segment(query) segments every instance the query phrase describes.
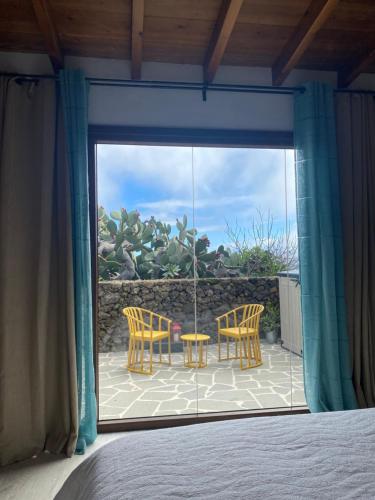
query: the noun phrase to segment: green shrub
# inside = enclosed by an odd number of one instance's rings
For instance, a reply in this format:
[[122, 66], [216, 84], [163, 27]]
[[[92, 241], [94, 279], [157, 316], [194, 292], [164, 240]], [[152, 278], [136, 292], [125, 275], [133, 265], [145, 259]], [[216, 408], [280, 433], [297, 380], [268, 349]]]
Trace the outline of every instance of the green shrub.
[[280, 308], [278, 303], [267, 302], [263, 313], [261, 317], [261, 323], [263, 332], [269, 332], [274, 331], [278, 332], [280, 327]]

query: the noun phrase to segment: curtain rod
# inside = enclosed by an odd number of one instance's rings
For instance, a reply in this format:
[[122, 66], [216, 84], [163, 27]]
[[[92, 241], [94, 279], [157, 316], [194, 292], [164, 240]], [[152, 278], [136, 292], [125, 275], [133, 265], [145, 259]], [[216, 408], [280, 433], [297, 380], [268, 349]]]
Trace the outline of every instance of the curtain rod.
[[[301, 86], [277, 87], [273, 86], [261, 85], [225, 84], [216, 84], [218, 83], [205, 84], [201, 82], [189, 82], [149, 80], [143, 80], [139, 81], [124, 79], [87, 77], [86, 79], [91, 85], [96, 86], [140, 88], [162, 89], [169, 90], [192, 90], [202, 92], [203, 100], [206, 100], [206, 93], [209, 91], [224, 92], [247, 93], [278, 94], [292, 95], [296, 92], [305, 92], [305, 87]], [[6, 76], [26, 80], [51, 79], [58, 80], [58, 76], [53, 75], [6, 73], [2, 72], [0, 76]], [[375, 95], [375, 90], [335, 89], [334, 92], [339, 93], [358, 93]]]
[[[230, 92], [249, 93], [292, 94], [297, 91], [304, 92], [304, 87], [277, 87], [262, 85], [220, 84], [205, 84], [201, 82], [170, 81], [150, 80], [143, 80], [139, 81], [123, 79], [105, 78], [99, 78], [87, 77], [86, 79], [92, 86], [126, 87], [133, 88], [144, 88], [174, 90], [193, 90], [203, 92], [203, 94], [208, 91]], [[25, 80], [49, 79], [58, 80], [58, 76], [52, 75], [29, 74], [9, 73], [0, 73], [0, 75]]]
[[250, 93], [288, 94], [292, 94], [297, 91], [304, 92], [304, 87], [277, 87], [262, 85], [223, 84], [217, 84], [213, 83], [209, 84], [205, 84], [200, 82], [187, 82], [165, 81], [140, 81], [138, 82], [131, 80], [89, 78], [89, 80], [92, 85], [104, 86], [115, 86], [137, 88], [179, 89], [186, 90], [194, 90], [203, 92], [203, 94], [208, 91], [225, 92]]

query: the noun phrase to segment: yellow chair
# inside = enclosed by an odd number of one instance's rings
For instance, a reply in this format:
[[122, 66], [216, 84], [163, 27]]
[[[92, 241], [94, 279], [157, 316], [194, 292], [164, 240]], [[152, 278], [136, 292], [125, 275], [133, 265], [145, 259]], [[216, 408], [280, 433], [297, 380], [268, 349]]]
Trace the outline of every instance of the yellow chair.
[[[236, 359], [240, 359], [240, 369], [243, 370], [261, 365], [262, 361], [259, 336], [259, 328], [260, 318], [265, 306], [258, 304], [246, 304], [230, 311], [216, 319], [218, 328], [218, 353], [219, 361], [225, 360]], [[221, 359], [221, 336], [226, 337], [227, 349], [227, 356]], [[234, 339], [235, 345], [235, 356], [229, 356], [229, 339]]]
[[[133, 372], [150, 375], [153, 373], [153, 346], [154, 342], [159, 342], [159, 359], [158, 363], [171, 365], [171, 347], [170, 343], [171, 327], [171, 320], [151, 311], [137, 307], [128, 307], [123, 309], [123, 315], [128, 319], [129, 333], [129, 339], [128, 362], [127, 366], [128, 370]], [[168, 339], [168, 362], [162, 362], [162, 348], [161, 341], [166, 338]], [[150, 351], [149, 360], [145, 360], [145, 345], [148, 341]]]

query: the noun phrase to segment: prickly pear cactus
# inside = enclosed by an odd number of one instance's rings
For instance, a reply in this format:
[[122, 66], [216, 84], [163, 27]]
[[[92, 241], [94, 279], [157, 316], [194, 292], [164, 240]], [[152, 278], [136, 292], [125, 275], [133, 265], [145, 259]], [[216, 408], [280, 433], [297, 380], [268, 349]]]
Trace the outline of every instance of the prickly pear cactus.
[[198, 238], [196, 229], [187, 227], [188, 221], [185, 214], [181, 221], [177, 219], [174, 231], [170, 225], [152, 218], [142, 221], [139, 212], [135, 211], [128, 212], [124, 209], [107, 214], [102, 206], [98, 214], [98, 233], [99, 237], [98, 246], [99, 275], [101, 280], [118, 279], [124, 280], [135, 279], [162, 279], [204, 277], [211, 277], [227, 275], [225, 259], [229, 255], [222, 245], [215, 251], [209, 251], [210, 241], [206, 235]]

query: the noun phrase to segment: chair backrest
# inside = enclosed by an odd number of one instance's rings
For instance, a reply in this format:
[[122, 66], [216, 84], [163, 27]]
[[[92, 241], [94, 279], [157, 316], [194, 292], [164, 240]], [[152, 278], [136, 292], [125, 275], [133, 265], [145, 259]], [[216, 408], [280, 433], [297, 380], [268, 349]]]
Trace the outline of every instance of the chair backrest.
[[122, 310], [124, 315], [128, 321], [129, 330], [130, 334], [134, 334], [137, 332], [152, 329], [152, 323], [153, 315], [152, 311], [148, 311], [148, 310], [137, 307], [127, 307]]
[[247, 304], [243, 306], [243, 310], [241, 323], [248, 328], [253, 328], [259, 331], [260, 316], [264, 309], [264, 306], [260, 304]]

